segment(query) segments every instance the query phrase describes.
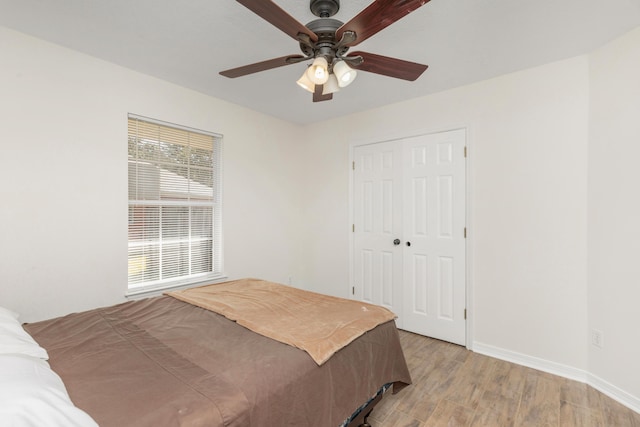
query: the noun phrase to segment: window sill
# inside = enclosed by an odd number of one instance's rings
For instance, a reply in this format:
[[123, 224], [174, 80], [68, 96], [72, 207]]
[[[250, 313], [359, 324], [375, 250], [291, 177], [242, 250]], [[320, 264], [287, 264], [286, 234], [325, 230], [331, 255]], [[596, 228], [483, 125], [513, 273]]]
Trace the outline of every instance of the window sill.
[[162, 294], [167, 291], [177, 290], [217, 283], [219, 283], [227, 280], [228, 278], [227, 274], [222, 274], [201, 279], [197, 281], [186, 283], [177, 283], [161, 285], [151, 287], [128, 290], [125, 294], [125, 298], [129, 300], [134, 300], [157, 296]]

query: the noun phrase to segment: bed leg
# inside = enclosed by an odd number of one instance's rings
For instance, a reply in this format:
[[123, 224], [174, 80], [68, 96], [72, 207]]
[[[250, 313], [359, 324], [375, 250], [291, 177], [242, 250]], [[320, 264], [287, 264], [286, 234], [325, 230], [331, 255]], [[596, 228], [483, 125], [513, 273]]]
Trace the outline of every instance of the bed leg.
[[348, 423], [346, 427], [372, 427], [368, 422], [368, 418], [372, 412], [374, 408], [379, 402], [382, 398], [384, 394], [380, 393], [370, 402], [368, 404], [357, 416]]
[[[362, 424], [361, 424], [357, 427], [372, 427], [368, 422], [368, 418], [373, 410], [373, 407], [372, 407], [364, 416]], [[378, 403], [379, 399], [376, 400], [373, 406]], [[379, 396], [380, 398], [383, 396]]]
[[372, 407], [367, 414], [365, 416], [363, 420], [363, 423], [358, 427], [372, 427], [368, 422], [368, 418], [370, 415], [373, 409]]

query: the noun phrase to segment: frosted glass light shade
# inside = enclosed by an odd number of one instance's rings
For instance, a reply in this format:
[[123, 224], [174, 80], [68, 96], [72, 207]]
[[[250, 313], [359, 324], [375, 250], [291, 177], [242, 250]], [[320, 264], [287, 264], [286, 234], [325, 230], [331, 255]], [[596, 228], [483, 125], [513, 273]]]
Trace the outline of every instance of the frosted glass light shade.
[[330, 74], [328, 79], [327, 81], [323, 86], [323, 90], [322, 94], [325, 95], [337, 92], [340, 89], [335, 74]]
[[306, 71], [308, 77], [314, 84], [318, 85], [322, 85], [327, 82], [328, 78], [329, 78], [328, 65], [326, 58], [320, 56], [315, 58], [311, 66]]
[[337, 77], [338, 85], [341, 87], [346, 87], [355, 80], [357, 74], [356, 70], [353, 69], [347, 65], [344, 61], [341, 60], [334, 63], [333, 68], [334, 73]]
[[296, 83], [301, 87], [306, 90], [312, 93], [314, 93], [315, 89], [315, 84], [308, 78], [307, 74], [307, 70], [305, 70], [305, 71], [302, 75], [297, 81]]

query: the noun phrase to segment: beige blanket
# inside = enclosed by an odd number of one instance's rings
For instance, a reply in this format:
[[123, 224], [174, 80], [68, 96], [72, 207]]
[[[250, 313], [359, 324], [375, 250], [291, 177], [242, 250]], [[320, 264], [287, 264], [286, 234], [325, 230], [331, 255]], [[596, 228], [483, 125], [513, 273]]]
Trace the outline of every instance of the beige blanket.
[[243, 279], [233, 281], [166, 293], [180, 300], [218, 313], [257, 333], [306, 351], [319, 366], [326, 361], [337, 351], [376, 326], [396, 318], [395, 314], [385, 308], [361, 302], [319, 294], [283, 285], [256, 279]]

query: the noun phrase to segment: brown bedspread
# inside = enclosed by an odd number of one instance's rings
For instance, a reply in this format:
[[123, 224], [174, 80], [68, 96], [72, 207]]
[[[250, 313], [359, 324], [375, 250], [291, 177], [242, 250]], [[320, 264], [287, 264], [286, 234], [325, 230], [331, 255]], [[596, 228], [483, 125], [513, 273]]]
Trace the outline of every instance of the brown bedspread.
[[356, 301], [324, 295], [258, 279], [241, 279], [233, 281], [170, 292], [166, 294], [181, 300], [218, 313], [257, 333], [304, 350], [320, 365], [327, 361], [334, 353], [364, 333], [378, 325], [396, 318], [395, 314], [383, 307]]
[[49, 353], [51, 366], [62, 378], [74, 403], [87, 412], [103, 427], [141, 426], [276, 427], [290, 426], [323, 427], [337, 426], [383, 384], [393, 382], [396, 390], [411, 381], [399, 342], [398, 332], [393, 321], [387, 322], [366, 333], [338, 352], [320, 367], [303, 351], [257, 334], [217, 314], [167, 296], [163, 296], [75, 314], [24, 326]]

